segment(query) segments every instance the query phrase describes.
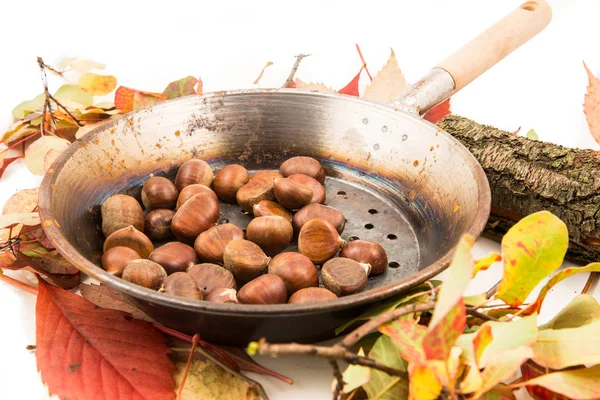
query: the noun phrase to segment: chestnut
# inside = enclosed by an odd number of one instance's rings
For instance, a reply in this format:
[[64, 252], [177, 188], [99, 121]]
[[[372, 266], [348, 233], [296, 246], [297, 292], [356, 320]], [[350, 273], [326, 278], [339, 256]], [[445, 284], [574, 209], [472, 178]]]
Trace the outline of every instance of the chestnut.
[[301, 304], [334, 300], [339, 297], [329, 290], [325, 288], [319, 287], [306, 287], [308, 288], [301, 289], [296, 292], [289, 298], [288, 303], [291, 304]]
[[175, 209], [176, 204], [179, 193], [174, 184], [169, 180], [167, 178], [154, 176], [149, 179], [144, 183], [141, 194], [142, 203], [147, 210], [160, 209], [158, 208], [169, 209]]
[[175, 180], [175, 187], [180, 191], [185, 187], [192, 184], [200, 184], [209, 187], [213, 180], [214, 174], [209, 164], [203, 160], [197, 159], [191, 159], [182, 164], [177, 173]]
[[236, 289], [237, 285], [234, 277], [230, 271], [218, 265], [209, 263], [203, 263], [192, 266], [187, 272], [195, 281], [204, 298], [207, 298], [215, 289], [220, 288]]
[[199, 234], [207, 230], [216, 223], [219, 216], [219, 204], [209, 195], [205, 193], [198, 193], [185, 202], [178, 210], [171, 221], [171, 229], [174, 235], [181, 241], [187, 243], [192, 244]]
[[323, 204], [326, 199], [326, 193], [325, 188], [320, 182], [313, 178], [306, 175], [300, 174], [293, 174], [287, 177], [289, 179], [305, 185], [311, 188], [313, 195], [309, 203], [318, 203]]
[[251, 213], [253, 206], [262, 200], [275, 200], [273, 184], [264, 183], [257, 181], [251, 180], [239, 189], [236, 194], [236, 202], [246, 211]]
[[251, 241], [241, 239], [237, 239], [229, 242], [225, 248], [223, 257], [224, 259], [224, 267], [232, 273], [236, 279], [242, 282], [247, 282], [261, 275], [266, 269], [270, 259], [265, 254], [260, 247]]
[[260, 183], [267, 184], [272, 184], [275, 179], [279, 178], [283, 178], [283, 176], [278, 172], [270, 170], [260, 170], [253, 174], [251, 180], [253, 180]]
[[238, 303], [237, 298], [237, 290], [230, 288], [216, 288], [204, 299], [210, 302], [223, 303]]
[[203, 261], [212, 263], [223, 264], [223, 257], [224, 249], [231, 240], [240, 239], [244, 239], [244, 232], [238, 227], [230, 223], [225, 223], [227, 224], [216, 225], [201, 233], [196, 239], [194, 243], [194, 249]]
[[150, 260], [144, 259], [137, 259], [129, 262], [123, 271], [121, 278], [137, 285], [156, 290], [160, 289], [164, 280], [167, 276], [166, 272], [162, 266]]
[[218, 202], [218, 198], [215, 192], [210, 188], [206, 186], [199, 184], [191, 184], [182, 189], [179, 195], [177, 200], [176, 209], [179, 209], [181, 206], [183, 204], [193, 196], [199, 193], [204, 193], [208, 194], [213, 197], [216, 202]]
[[282, 217], [291, 222], [292, 222], [292, 216], [289, 211], [279, 204], [273, 201], [266, 200], [262, 200], [253, 206], [253, 209], [252, 209], [254, 217], [269, 216], [278, 216]]
[[240, 303], [247, 304], [282, 304], [287, 302], [287, 291], [284, 282], [279, 276], [271, 274], [265, 274], [254, 279], [244, 285], [238, 292], [237, 298]]
[[321, 270], [321, 278], [325, 287], [338, 296], [343, 296], [357, 293], [361, 291], [366, 287], [370, 266], [367, 264], [361, 264], [353, 260], [346, 258], [339, 257], [330, 260], [325, 263]]
[[274, 180], [273, 184], [274, 186], [274, 194], [279, 204], [290, 210], [295, 210], [300, 208], [307, 204], [311, 201], [313, 194], [312, 190], [309, 186], [287, 178], [279, 178]]
[[120, 277], [124, 269], [129, 262], [136, 259], [141, 259], [141, 256], [134, 250], [128, 247], [121, 246], [117, 246], [109, 249], [102, 255], [101, 264], [106, 271], [113, 275]]
[[202, 294], [198, 288], [194, 279], [188, 274], [184, 272], [175, 272], [164, 279], [162, 291], [165, 293], [176, 296], [194, 300], [203, 300]]
[[112, 195], [101, 204], [102, 231], [105, 237], [110, 236], [113, 232], [131, 225], [140, 231], [144, 231], [144, 214], [141, 206], [137, 200], [130, 196], [122, 194]]
[[293, 218], [293, 225], [295, 230], [299, 232], [305, 223], [315, 218], [319, 218], [327, 221], [334, 226], [338, 233], [341, 234], [345, 226], [345, 217], [343, 213], [337, 209], [332, 207], [319, 204], [310, 204], [297, 211]]
[[280, 252], [290, 245], [293, 235], [293, 229], [291, 223], [283, 217], [275, 216], [265, 216], [254, 218], [248, 225], [246, 231], [246, 239], [257, 244], [268, 256], [272, 256]]
[[144, 232], [151, 240], [160, 241], [165, 241], [173, 237], [171, 229], [171, 222], [175, 212], [168, 209], [155, 209], [148, 213], [145, 218], [145, 223]]
[[232, 164], [226, 166], [216, 174], [212, 183], [213, 189], [219, 198], [220, 199], [228, 203], [235, 203], [237, 191], [243, 186], [250, 181], [249, 172], [243, 166], [236, 164]]
[[301, 289], [309, 287], [317, 287], [319, 283], [317, 270], [314, 264], [305, 256], [299, 253], [291, 252], [284, 252], [276, 256], [269, 262], [268, 269], [268, 274], [274, 274], [280, 277], [285, 283], [288, 295], [291, 295]]
[[298, 248], [301, 254], [306, 255], [314, 264], [321, 264], [335, 256], [335, 255], [342, 245], [346, 243], [339, 235], [335, 228], [330, 223], [323, 219], [315, 218], [304, 224], [298, 236]]
[[186, 244], [179, 242], [169, 242], [157, 248], [149, 255], [148, 259], [160, 264], [166, 271], [168, 275], [178, 272], [182, 272], [193, 266], [198, 262], [198, 258], [194, 248]]
[[103, 246], [103, 251], [106, 252], [111, 248], [119, 246], [123, 246], [128, 247], [134, 250], [143, 258], [147, 258], [154, 249], [153, 244], [147, 236], [132, 226], [128, 226], [114, 232], [109, 236], [106, 239]]
[[349, 258], [360, 263], [370, 264], [370, 275], [377, 275], [383, 273], [387, 267], [388, 261], [386, 253], [382, 246], [378, 243], [362, 240], [355, 240], [348, 243], [341, 249], [340, 256], [341, 257]]
[[323, 184], [325, 180], [325, 173], [319, 161], [311, 157], [303, 156], [295, 156], [283, 162], [280, 167], [279, 172], [285, 177], [295, 174], [302, 174], [313, 178]]

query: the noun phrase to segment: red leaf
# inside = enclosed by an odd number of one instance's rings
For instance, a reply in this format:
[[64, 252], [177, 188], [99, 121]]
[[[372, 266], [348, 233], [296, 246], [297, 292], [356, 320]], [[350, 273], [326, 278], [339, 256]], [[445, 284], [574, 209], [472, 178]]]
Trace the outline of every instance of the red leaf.
[[[568, 400], [570, 398], [554, 392], [541, 386], [528, 385], [526, 387], [528, 392], [534, 399], [555, 400]], [[521, 372], [523, 377], [523, 381], [527, 381], [554, 371], [553, 369], [547, 370], [546, 368], [542, 367], [530, 360], [529, 360], [521, 365]]]
[[449, 357], [451, 349], [454, 344], [463, 331], [466, 325], [466, 309], [463, 299], [460, 299], [456, 305], [440, 320], [432, 327], [430, 326], [428, 331], [423, 339], [423, 348], [428, 360], [445, 360]]
[[16, 160], [20, 158], [22, 158], [22, 156], [18, 156], [20, 157], [8, 158], [4, 158], [3, 163], [4, 164], [0, 165], [0, 178], [1, 178], [5, 170], [8, 166], [10, 164]]
[[361, 68], [356, 76], [343, 88], [338, 91], [339, 94], [342, 94], [354, 96], [359, 96], [359, 87], [358, 87], [360, 76], [364, 67], [361, 67]]
[[127, 112], [131, 111], [136, 107], [134, 107], [136, 96], [137, 95], [138, 102], [143, 99], [151, 99], [161, 101], [165, 99], [163, 95], [159, 93], [144, 92], [122, 86], [120, 86], [115, 92], [115, 98], [114, 103], [116, 108], [123, 111]]
[[435, 124], [442, 120], [443, 118], [451, 113], [450, 106], [450, 99], [448, 99], [443, 102], [437, 105], [430, 110], [424, 114], [423, 118], [430, 122]]
[[127, 314], [120, 311], [101, 309], [78, 295], [52, 286], [40, 279], [36, 310], [36, 345], [37, 367], [50, 392], [62, 398], [77, 399], [144, 400], [174, 399], [174, 381], [171, 375], [174, 365], [167, 355], [169, 351], [163, 336], [148, 323], [133, 319]]
[[81, 273], [60, 255], [57, 250], [43, 255], [39, 258], [33, 258], [19, 252], [17, 260], [12, 257], [14, 261], [7, 265], [2, 265], [3, 268], [13, 270], [30, 269], [45, 276], [55, 284], [63, 288], [68, 289], [73, 288], [79, 284], [81, 279]]
[[296, 88], [296, 83], [292, 80], [287, 86], [287, 88]]

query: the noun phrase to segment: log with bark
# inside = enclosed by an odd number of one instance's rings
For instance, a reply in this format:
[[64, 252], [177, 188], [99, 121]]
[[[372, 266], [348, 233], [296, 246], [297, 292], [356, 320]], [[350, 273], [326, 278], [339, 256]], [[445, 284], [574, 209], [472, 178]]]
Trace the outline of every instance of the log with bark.
[[549, 211], [563, 220], [568, 227], [570, 240], [567, 258], [573, 261], [584, 262], [594, 262], [600, 260], [600, 152], [591, 150], [575, 149], [517, 136], [490, 126], [482, 125], [468, 119], [454, 115], [449, 115], [438, 123], [439, 127], [451, 134], [470, 150], [485, 170], [491, 188], [492, 198], [491, 214], [484, 235], [499, 240], [505, 232], [521, 218], [529, 214], [543, 210]]

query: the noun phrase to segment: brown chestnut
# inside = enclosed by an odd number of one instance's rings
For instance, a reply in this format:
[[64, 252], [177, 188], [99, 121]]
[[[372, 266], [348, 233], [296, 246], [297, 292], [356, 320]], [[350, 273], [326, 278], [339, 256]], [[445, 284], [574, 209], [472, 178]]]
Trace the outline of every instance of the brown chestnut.
[[339, 298], [334, 293], [325, 288], [319, 287], [309, 287], [307, 288], [301, 289], [293, 294], [288, 301], [289, 304], [302, 304], [332, 300]]
[[215, 198], [213, 199], [218, 202], [218, 198], [215, 192], [210, 188], [206, 186], [199, 184], [191, 184], [182, 189], [179, 195], [177, 200], [176, 209], [178, 209], [188, 200], [196, 194], [201, 193], [205, 193]]
[[325, 287], [338, 296], [343, 296], [357, 293], [361, 291], [366, 287], [368, 274], [370, 268], [368, 264], [361, 264], [353, 260], [346, 258], [339, 257], [330, 260], [325, 263], [321, 270], [321, 278]]
[[291, 295], [301, 289], [309, 287], [317, 287], [319, 283], [317, 270], [314, 264], [305, 256], [299, 253], [291, 252], [284, 252], [276, 256], [269, 262], [268, 269], [268, 274], [274, 274], [280, 277], [285, 283], [288, 295]]
[[291, 223], [283, 217], [275, 216], [265, 216], [252, 219], [246, 229], [246, 239], [257, 244], [268, 256], [272, 256], [280, 252], [290, 245], [293, 235], [293, 229]]
[[165, 241], [173, 237], [171, 229], [171, 222], [175, 212], [168, 209], [155, 209], [148, 213], [145, 218], [145, 223], [144, 232], [151, 240], [160, 241]]
[[236, 202], [246, 211], [251, 213], [253, 206], [262, 200], [275, 200], [274, 192], [272, 183], [267, 183], [251, 180], [239, 189], [236, 194]]
[[210, 302], [223, 303], [238, 303], [237, 298], [237, 292], [235, 289], [227, 288], [216, 288], [204, 299]]
[[140, 231], [144, 231], [144, 214], [141, 206], [137, 200], [129, 195], [117, 194], [110, 197], [103, 202], [101, 206], [102, 230], [105, 237], [110, 236], [113, 232], [131, 225]]
[[174, 184], [169, 180], [167, 178], [155, 176], [150, 178], [144, 183], [141, 194], [142, 203], [147, 210], [160, 209], [175, 209], [176, 204], [179, 193]]
[[279, 178], [283, 178], [283, 176], [278, 172], [270, 170], [261, 170], [254, 173], [254, 175], [250, 179], [260, 183], [267, 184], [272, 184], [275, 179]]
[[285, 178], [293, 174], [302, 174], [313, 178], [323, 184], [325, 179], [325, 173], [319, 161], [311, 157], [301, 156], [296, 156], [284, 161], [281, 165], [279, 171]]
[[320, 182], [313, 178], [306, 175], [300, 174], [292, 174], [287, 178], [310, 187], [313, 193], [310, 203], [318, 203], [323, 204], [326, 199], [326, 192], [324, 186]]
[[277, 200], [281, 205], [290, 210], [295, 210], [307, 205], [311, 201], [313, 194], [312, 190], [309, 186], [287, 178], [279, 178], [274, 180], [274, 193]]
[[304, 224], [298, 236], [298, 248], [301, 253], [309, 258], [314, 264], [321, 264], [335, 256], [335, 255], [342, 245], [346, 243], [339, 235], [333, 225], [323, 219], [315, 218]]
[[191, 159], [182, 164], [177, 173], [175, 180], [175, 186], [180, 191], [185, 187], [192, 184], [201, 184], [208, 187], [210, 186], [213, 180], [214, 176], [213, 170], [207, 162], [199, 159]]
[[213, 189], [219, 198], [220, 199], [228, 203], [235, 203], [237, 191], [243, 186], [250, 181], [249, 172], [243, 166], [236, 164], [232, 164], [226, 166], [216, 174], [212, 183]]
[[387, 254], [381, 245], [377, 243], [363, 240], [355, 240], [348, 243], [341, 249], [340, 256], [341, 257], [349, 258], [360, 263], [369, 264], [371, 268], [370, 271], [370, 275], [377, 275], [384, 272], [388, 263]]
[[282, 304], [287, 302], [287, 293], [285, 285], [283, 281], [279, 276], [271, 274], [265, 274], [254, 279], [244, 285], [239, 291], [237, 297], [239, 302], [245, 304]]
[[341, 234], [345, 226], [345, 217], [342, 212], [335, 208], [319, 204], [309, 204], [298, 211], [293, 218], [293, 225], [295, 230], [299, 232], [305, 223], [314, 218], [319, 218], [327, 221], [334, 226], [338, 233]]
[[233, 273], [235, 278], [242, 282], [247, 282], [261, 275], [266, 269], [270, 259], [265, 254], [260, 247], [251, 241], [241, 239], [237, 239], [229, 242], [224, 251], [224, 267]]
[[198, 258], [194, 248], [186, 244], [179, 242], [169, 242], [157, 248], [147, 258], [161, 265], [169, 275], [178, 272], [186, 271], [186, 270], [194, 265], [198, 262]]
[[292, 222], [292, 216], [289, 211], [279, 204], [273, 201], [266, 200], [262, 200], [253, 206], [253, 209], [252, 209], [254, 217], [269, 216], [278, 216], [282, 217], [291, 222]]
[[244, 239], [244, 232], [238, 227], [230, 223], [225, 223], [227, 224], [216, 225], [201, 233], [196, 239], [194, 243], [194, 249], [203, 261], [212, 263], [223, 264], [223, 257], [224, 249], [231, 240], [240, 239]]
[[204, 298], [205, 298], [217, 288], [223, 288], [236, 289], [237, 285], [234, 277], [230, 271], [218, 265], [209, 263], [204, 263], [195, 265], [188, 269], [188, 273], [195, 281]]
[[137, 259], [129, 262], [123, 271], [121, 278], [137, 285], [156, 290], [160, 289], [164, 280], [167, 276], [166, 272], [162, 266], [150, 260], [144, 259]]
[[187, 243], [192, 244], [199, 234], [207, 230], [216, 223], [219, 216], [219, 204], [211, 195], [204, 193], [198, 193], [185, 202], [178, 210], [173, 217], [171, 224], [171, 229], [175, 236], [181, 241]]
[[184, 272], [175, 272], [164, 279], [162, 291], [165, 293], [176, 296], [196, 300], [202, 300], [203, 298], [202, 294], [198, 288], [194, 279], [188, 274]]
[[102, 255], [101, 264], [106, 271], [113, 275], [120, 277], [124, 269], [129, 262], [136, 259], [141, 259], [140, 255], [134, 250], [128, 247], [120, 246], [112, 247]]
[[147, 236], [132, 226], [130, 226], [117, 230], [107, 237], [104, 243], [103, 250], [105, 253], [111, 248], [119, 246], [123, 246], [128, 247], [134, 250], [143, 258], [147, 258], [154, 249], [153, 244]]

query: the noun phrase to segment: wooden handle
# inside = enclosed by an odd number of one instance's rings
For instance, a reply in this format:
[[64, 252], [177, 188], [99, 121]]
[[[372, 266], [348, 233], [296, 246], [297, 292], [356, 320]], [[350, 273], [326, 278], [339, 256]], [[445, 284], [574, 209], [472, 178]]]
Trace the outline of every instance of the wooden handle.
[[455, 84], [455, 92], [460, 90], [472, 81], [544, 29], [550, 22], [552, 15], [551, 8], [545, 0], [532, 0], [525, 3], [484, 32], [468, 43], [462, 48], [441, 62], [436, 66], [447, 71], [453, 77]]

